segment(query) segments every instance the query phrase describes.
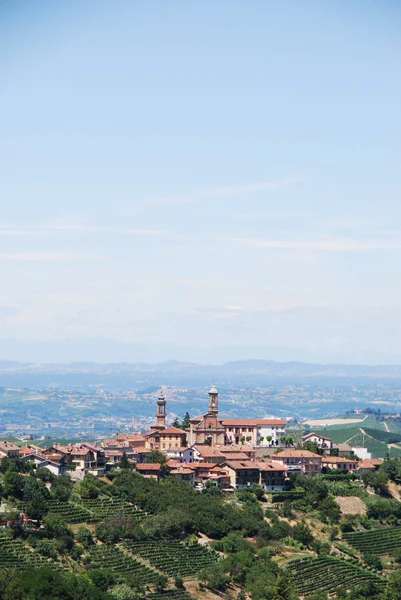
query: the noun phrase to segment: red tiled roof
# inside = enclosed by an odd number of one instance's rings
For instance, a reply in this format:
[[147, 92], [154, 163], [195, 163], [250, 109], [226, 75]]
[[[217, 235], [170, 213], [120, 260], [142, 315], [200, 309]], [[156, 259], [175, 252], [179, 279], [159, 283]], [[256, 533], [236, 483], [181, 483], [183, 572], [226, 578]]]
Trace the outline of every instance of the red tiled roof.
[[306, 450], [301, 450], [293, 449], [295, 450], [287, 449], [279, 452], [279, 453], [272, 455], [272, 458], [292, 458], [290, 457], [297, 458], [322, 458], [319, 454]]
[[220, 451], [220, 450], [207, 445], [195, 445], [193, 448], [201, 454], [201, 456], [210, 457], [215, 456], [220, 457], [225, 455]]
[[223, 451], [224, 456], [225, 454], [229, 460], [249, 460], [249, 458], [247, 454], [243, 452], [235, 452], [227, 454], [224, 452]]
[[137, 463], [136, 467], [139, 471], [143, 470], [152, 471], [159, 471], [161, 467], [161, 464], [159, 463]]
[[378, 458], [374, 458], [370, 459], [364, 459], [358, 462], [358, 467], [364, 469], [374, 469], [378, 467], [382, 464], [383, 460]]
[[187, 467], [179, 467], [170, 471], [170, 474], [174, 475], [175, 474], [193, 474], [193, 470], [191, 468]]
[[325, 463], [333, 464], [342, 463], [356, 463], [358, 459], [349, 459], [341, 457], [331, 456], [324, 456], [326, 457], [322, 457], [322, 462]]

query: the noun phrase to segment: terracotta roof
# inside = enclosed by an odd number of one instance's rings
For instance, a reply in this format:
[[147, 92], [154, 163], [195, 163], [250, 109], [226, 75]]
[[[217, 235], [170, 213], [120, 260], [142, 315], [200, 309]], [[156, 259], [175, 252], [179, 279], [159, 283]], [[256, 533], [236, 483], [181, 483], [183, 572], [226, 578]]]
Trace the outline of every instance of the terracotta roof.
[[[249, 460], [249, 458], [247, 454], [243, 452], [233, 452], [226, 455], [229, 460]], [[223, 454], [225, 454], [224, 451]]]
[[183, 430], [173, 426], [170, 426], [160, 431], [160, 435], [167, 434], [177, 434], [182, 435], [184, 434]]
[[253, 452], [254, 454], [255, 450], [254, 447], [249, 445], [239, 445], [231, 444], [229, 445], [216, 445], [215, 448], [219, 449], [222, 453], [226, 454], [242, 452], [245, 453], [249, 452]]
[[267, 425], [285, 425], [285, 421], [282, 419], [262, 419], [258, 418], [252, 419], [227, 419], [222, 419], [223, 426], [243, 426], [247, 427]]
[[161, 464], [159, 463], [137, 463], [136, 467], [138, 471], [144, 470], [151, 471], [159, 471], [161, 467]]
[[257, 463], [253, 461], [248, 460], [244, 461], [236, 461], [232, 462], [227, 460], [224, 464], [236, 470], [243, 469], [255, 469], [259, 470], [259, 467]]
[[196, 445], [192, 447], [202, 455], [200, 456], [210, 457], [214, 456], [221, 457], [225, 455], [220, 451], [220, 450], [207, 445]]
[[19, 450], [19, 446], [7, 441], [1, 441], [0, 444], [0, 448], [1, 450], [12, 451]]
[[371, 458], [373, 459], [364, 459], [358, 462], [358, 467], [364, 469], [375, 469], [380, 466], [383, 462], [383, 459], [375, 458]]
[[195, 469], [213, 469], [217, 466], [215, 463], [201, 462], [194, 462], [192, 463], [188, 463]]
[[271, 462], [262, 462], [258, 461], [257, 463], [260, 470], [263, 471], [282, 471], [286, 470], [286, 466], [280, 466]]
[[335, 464], [340, 463], [356, 463], [357, 459], [354, 460], [341, 457], [331, 456], [325, 456], [323, 457], [322, 458], [322, 462], [327, 463]]
[[175, 474], [193, 474], [193, 469], [192, 469], [188, 467], [179, 467], [170, 471], [170, 474], [174, 475]]
[[284, 450], [283, 450], [278, 453], [273, 455], [272, 458], [292, 458], [290, 457], [297, 458], [320, 458], [322, 457], [318, 454], [307, 450], [301, 450], [293, 449], [295, 450], [288, 449]]

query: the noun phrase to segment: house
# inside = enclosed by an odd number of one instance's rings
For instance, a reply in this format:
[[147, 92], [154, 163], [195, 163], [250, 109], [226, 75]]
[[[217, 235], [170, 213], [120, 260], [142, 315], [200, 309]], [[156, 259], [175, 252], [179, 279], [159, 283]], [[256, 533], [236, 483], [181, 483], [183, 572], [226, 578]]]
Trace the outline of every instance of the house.
[[332, 448], [331, 450], [333, 454], [335, 453], [339, 456], [343, 456], [350, 455], [354, 452], [353, 451], [350, 445], [346, 443], [332, 443]]
[[217, 446], [214, 447], [219, 450], [227, 459], [231, 458], [231, 457], [239, 454], [244, 455], [250, 460], [254, 460], [256, 455], [256, 450], [252, 446], [246, 445], [241, 445], [229, 444], [231, 445]]
[[180, 480], [180, 481], [184, 481], [194, 486], [195, 480], [195, 470], [187, 465], [180, 465], [180, 466], [172, 468], [169, 473], [172, 476]]
[[104, 473], [106, 461], [104, 449], [86, 442], [84, 443], [72, 444], [65, 446], [58, 444], [53, 444], [53, 450], [50, 450], [62, 455], [65, 459], [66, 465], [72, 465], [77, 469], [85, 472], [89, 472], [94, 475], [103, 475]]
[[307, 450], [285, 449], [273, 455], [271, 458], [273, 462], [279, 462], [287, 466], [287, 471], [299, 471], [305, 473], [316, 473], [321, 471], [322, 457], [315, 453]]
[[[224, 462], [225, 456], [219, 449], [212, 446], [204, 445], [198, 444], [200, 445], [195, 445], [191, 448], [192, 452], [192, 460], [195, 462], [203, 462], [216, 464], [220, 464]], [[184, 460], [190, 455], [184, 451]]]
[[182, 430], [174, 426], [170, 426], [163, 429], [157, 429], [146, 435], [145, 446], [150, 450], [157, 450], [166, 453], [173, 450], [177, 452], [186, 444], [186, 433]]
[[263, 489], [271, 491], [282, 491], [285, 486], [286, 468], [282, 465], [277, 463], [267, 462], [248, 461], [227, 461], [221, 467], [226, 470], [230, 479], [230, 485], [237, 489], [247, 488], [253, 485], [260, 485]]
[[225, 430], [225, 437], [226, 443], [237, 443], [247, 444], [251, 446], [262, 446], [278, 445], [282, 436], [285, 435], [285, 421], [282, 419], [223, 419], [222, 423]]
[[138, 473], [147, 478], [152, 478], [157, 479], [160, 477], [162, 464], [158, 463], [136, 463], [136, 469]]
[[303, 444], [309, 442], [315, 443], [318, 447], [322, 449], [329, 450], [333, 447], [333, 444], [331, 438], [324, 436], [314, 432], [311, 432], [306, 434], [301, 437], [301, 441]]
[[133, 448], [139, 447], [145, 445], [146, 435], [141, 433], [132, 433], [128, 434], [117, 434], [115, 440], [103, 440], [103, 446], [106, 446], [106, 441], [108, 447], [114, 442], [118, 444], [122, 445], [126, 447], [129, 446]]
[[18, 458], [19, 456], [19, 447], [16, 445], [10, 442], [6, 441], [0, 441], [0, 458], [4, 458], [6, 457], [11, 459], [14, 458]]
[[322, 467], [324, 467], [332, 469], [336, 469], [340, 470], [344, 472], [356, 471], [357, 469], [358, 463], [357, 459], [353, 460], [342, 457], [336, 456], [322, 456]]
[[267, 491], [283, 491], [285, 487], [285, 481], [287, 474], [287, 470], [276, 464], [272, 462], [258, 462], [259, 467], [260, 471], [260, 481], [259, 485]]
[[361, 475], [365, 472], [372, 472], [378, 470], [378, 469], [383, 463], [383, 459], [377, 458], [370, 458], [372, 459], [367, 459], [361, 460], [358, 462], [357, 471], [359, 475]]
[[66, 473], [65, 463], [64, 458], [59, 455], [59, 459], [53, 460], [43, 455], [39, 455], [33, 453], [29, 454], [25, 454], [21, 459], [28, 462], [34, 463], [36, 469], [44, 467], [48, 469], [52, 474], [57, 476]]

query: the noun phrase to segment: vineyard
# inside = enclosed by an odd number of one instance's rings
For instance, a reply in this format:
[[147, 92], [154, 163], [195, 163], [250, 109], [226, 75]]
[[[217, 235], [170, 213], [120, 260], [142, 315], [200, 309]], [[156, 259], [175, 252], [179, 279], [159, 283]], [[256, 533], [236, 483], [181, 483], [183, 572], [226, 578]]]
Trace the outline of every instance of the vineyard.
[[176, 590], [170, 589], [172, 590], [168, 590], [161, 592], [157, 592], [151, 593], [146, 596], [146, 600], [193, 600], [193, 597], [184, 590]]
[[[103, 499], [88, 499], [64, 502], [57, 501], [56, 499], [49, 499], [45, 501], [49, 512], [57, 515], [64, 519], [67, 523], [73, 524], [84, 523], [94, 523], [108, 518], [117, 514], [123, 514], [130, 517], [139, 523], [142, 520], [147, 516], [147, 513], [129, 503], [119, 499], [111, 499], [107, 498]], [[21, 501], [18, 505], [19, 510], [24, 510], [25, 503]]]
[[215, 553], [196, 543], [192, 544], [185, 544], [176, 540], [163, 540], [155, 542], [151, 541], [139, 542], [125, 541], [123, 546], [133, 554], [137, 554], [148, 561], [159, 570], [164, 572], [173, 577], [179, 576], [184, 577], [188, 577], [197, 575], [199, 571], [215, 562], [218, 556]]
[[366, 434], [379, 441], [384, 442], [387, 444], [392, 443], [396, 443], [401, 442], [401, 434], [384, 431], [368, 428], [363, 428]]
[[158, 576], [156, 571], [140, 562], [129, 554], [121, 550], [115, 546], [110, 546], [103, 544], [98, 544], [91, 547], [90, 552], [90, 561], [85, 565], [87, 569], [102, 569], [106, 568], [120, 575], [134, 575], [143, 584], [151, 584], [155, 582]]
[[137, 521], [140, 521], [147, 516], [147, 513], [140, 509], [133, 506], [133, 505], [118, 499], [110, 499], [108, 498], [102, 499], [96, 498], [98, 499], [86, 499], [81, 501], [82, 507], [91, 514], [91, 518], [94, 520], [102, 520], [110, 517], [118, 513], [124, 513], [127, 517], [128, 515]]
[[3, 567], [21, 569], [42, 567], [48, 564], [47, 560], [37, 553], [28, 549], [21, 540], [9, 538], [1, 532], [0, 535], [0, 568], [5, 568]]
[[324, 558], [315, 558], [297, 559], [290, 562], [286, 565], [291, 574], [298, 593], [302, 595], [308, 595], [318, 591], [330, 594], [334, 594], [341, 588], [347, 589], [365, 582], [371, 582], [377, 584], [383, 584], [383, 580], [378, 576], [351, 563], [351, 561], [342, 560], [330, 557]]
[[344, 533], [343, 538], [346, 542], [361, 552], [367, 552], [377, 554], [385, 554], [393, 552], [396, 549], [401, 548], [401, 526], [393, 526], [374, 530], [359, 532]]

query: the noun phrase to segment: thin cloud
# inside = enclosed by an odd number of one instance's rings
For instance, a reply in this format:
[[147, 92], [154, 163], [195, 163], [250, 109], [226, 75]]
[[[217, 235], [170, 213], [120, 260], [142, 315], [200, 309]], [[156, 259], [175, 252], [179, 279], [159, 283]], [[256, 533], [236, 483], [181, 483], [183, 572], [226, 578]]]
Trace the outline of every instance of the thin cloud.
[[272, 249], [283, 250], [306, 250], [328, 252], [355, 252], [381, 250], [401, 250], [401, 240], [366, 240], [362, 241], [358, 240], [341, 239], [321, 240], [314, 241], [304, 240], [280, 240], [253, 238], [249, 238], [230, 236], [219, 236], [219, 241], [232, 243], [243, 247]]
[[18, 253], [0, 253], [0, 261], [11, 261], [34, 262], [63, 262], [80, 261], [104, 260], [104, 257], [91, 255], [73, 253], [51, 252], [22, 252]]
[[287, 180], [274, 180], [262, 181], [254, 183], [230, 186], [219, 186], [212, 188], [207, 188], [187, 193], [189, 194], [163, 196], [146, 201], [142, 203], [143, 205], [152, 204], [191, 204], [203, 199], [218, 198], [223, 198], [233, 196], [240, 196], [260, 192], [269, 191], [286, 188], [297, 181], [293, 179]]
[[0, 225], [0, 236], [14, 236], [18, 237], [29, 236], [50, 236], [77, 233], [101, 233], [107, 235], [121, 235], [141, 237], [148, 237], [175, 240], [192, 240], [197, 239], [193, 236], [182, 234], [177, 234], [159, 230], [108, 226], [69, 224], [62, 225], [56, 224], [54, 225], [50, 224], [48, 225], [19, 226], [7, 225]]

